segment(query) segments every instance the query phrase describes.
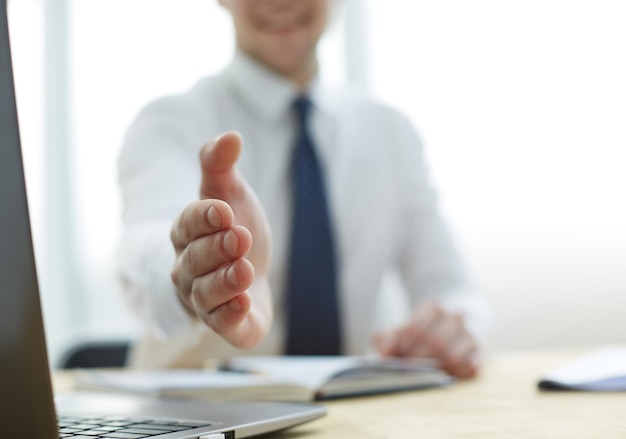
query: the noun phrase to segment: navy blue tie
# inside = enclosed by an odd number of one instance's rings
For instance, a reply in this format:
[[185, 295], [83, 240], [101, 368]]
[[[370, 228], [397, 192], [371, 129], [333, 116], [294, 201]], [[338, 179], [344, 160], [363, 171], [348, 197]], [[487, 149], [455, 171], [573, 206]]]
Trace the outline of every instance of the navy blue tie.
[[293, 105], [297, 123], [297, 131], [292, 166], [292, 195], [293, 211], [287, 283], [287, 332], [286, 353], [290, 355], [336, 355], [341, 353], [341, 337], [337, 289], [337, 264], [331, 217], [327, 200], [323, 174], [308, 128], [307, 117], [311, 108], [311, 102], [306, 96], [300, 96]]

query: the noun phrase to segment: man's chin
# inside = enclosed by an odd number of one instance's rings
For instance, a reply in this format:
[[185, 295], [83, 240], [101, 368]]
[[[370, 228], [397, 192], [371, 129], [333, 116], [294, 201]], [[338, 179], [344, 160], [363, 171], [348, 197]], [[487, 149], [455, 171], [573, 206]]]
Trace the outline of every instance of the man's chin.
[[310, 69], [312, 64], [312, 55], [302, 55], [302, 50], [292, 50], [288, 47], [285, 47], [277, 51], [271, 56], [267, 56], [259, 60], [265, 65], [284, 76], [289, 77], [299, 76]]

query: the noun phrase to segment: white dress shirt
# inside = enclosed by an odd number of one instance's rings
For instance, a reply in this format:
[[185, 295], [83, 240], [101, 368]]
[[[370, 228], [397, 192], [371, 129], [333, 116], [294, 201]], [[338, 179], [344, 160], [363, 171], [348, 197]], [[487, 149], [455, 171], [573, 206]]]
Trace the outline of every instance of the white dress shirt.
[[[228, 129], [241, 132], [245, 144], [238, 168], [262, 201], [270, 222], [274, 249], [270, 279], [276, 319], [268, 336], [252, 353], [281, 354], [284, 340], [283, 293], [290, 226], [290, 157], [295, 138], [295, 121], [290, 108], [298, 92], [294, 85], [238, 52], [230, 66], [217, 76], [201, 79], [193, 88], [183, 94], [161, 98], [143, 109], [128, 131], [119, 160], [119, 177], [124, 208], [125, 233], [120, 246], [119, 269], [131, 307], [144, 323], [147, 330], [142, 343], [135, 351], [135, 366], [198, 366], [206, 357], [232, 355], [240, 352], [186, 314], [169, 277], [176, 257], [169, 236], [170, 229], [178, 214], [199, 195], [200, 171], [198, 152], [202, 145]], [[398, 270], [412, 307], [425, 297], [437, 298], [447, 308], [463, 312], [472, 331], [481, 337], [490, 313], [482, 297], [469, 287], [447, 229], [437, 210], [436, 196], [429, 182], [420, 140], [408, 120], [400, 114], [361, 95], [325, 89], [316, 80], [308, 91], [312, 101], [311, 130], [325, 174], [337, 241], [344, 348], [346, 354], [364, 354], [370, 347], [376, 305], [383, 275], [390, 269]]]

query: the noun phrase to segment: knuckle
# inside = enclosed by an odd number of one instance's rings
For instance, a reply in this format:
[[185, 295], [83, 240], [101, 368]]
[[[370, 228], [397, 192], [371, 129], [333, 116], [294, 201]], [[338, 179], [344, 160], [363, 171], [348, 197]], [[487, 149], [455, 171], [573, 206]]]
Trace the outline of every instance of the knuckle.
[[175, 267], [171, 272], [170, 274], [170, 278], [173, 284], [178, 287], [179, 285], [179, 281], [180, 275], [178, 269]]
[[182, 211], [176, 219], [172, 225], [170, 232], [170, 240], [176, 249], [184, 245], [186, 239], [185, 235], [186, 227], [184, 227], [185, 221], [186, 211]]
[[196, 271], [196, 262], [192, 251], [189, 245], [183, 252], [181, 256], [183, 266], [185, 271], [191, 274], [191, 275], [195, 275]]
[[205, 316], [205, 321], [208, 326], [212, 328], [214, 332], [220, 335], [224, 334], [228, 329], [225, 323], [225, 319], [223, 318], [221, 309], [218, 309], [210, 313]]
[[178, 242], [178, 234], [177, 230], [179, 226], [179, 217], [173, 224], [170, 230], [170, 241], [176, 246]]
[[219, 326], [216, 321], [215, 317], [214, 312], [212, 313], [203, 313], [201, 317], [203, 322], [216, 333], [216, 334], [221, 335], [221, 331]]
[[227, 306], [220, 306], [204, 315], [204, 320], [207, 325], [212, 328], [213, 331], [219, 335], [223, 335], [227, 333], [232, 329], [232, 325], [230, 323], [230, 314]]
[[[224, 296], [229, 292], [228, 285], [226, 281], [225, 271], [225, 267], [217, 271], [216, 271], [214, 276], [212, 276], [211, 288], [215, 291], [215, 295]], [[219, 273], [221, 275], [216, 275]]]
[[203, 314], [207, 313], [211, 311], [210, 302], [207, 291], [203, 287], [201, 279], [195, 279], [191, 286], [191, 296], [196, 309]]
[[186, 243], [189, 242], [191, 236], [190, 233], [190, 229], [189, 225], [192, 224], [191, 222], [193, 215], [193, 205], [189, 205], [183, 212], [180, 219], [177, 232], [179, 241]]
[[211, 313], [222, 304], [228, 292], [228, 290], [223, 280], [225, 276], [218, 276], [216, 271], [205, 276], [197, 278], [192, 282], [191, 293], [197, 306], [205, 313]]
[[225, 246], [226, 232], [221, 232], [215, 235], [212, 241], [211, 249], [213, 253], [219, 260], [224, 261], [228, 260], [229, 256]]
[[225, 336], [233, 333], [241, 321], [242, 317], [240, 314], [232, 312], [227, 305], [219, 307], [209, 314], [205, 315], [207, 323], [218, 335]]

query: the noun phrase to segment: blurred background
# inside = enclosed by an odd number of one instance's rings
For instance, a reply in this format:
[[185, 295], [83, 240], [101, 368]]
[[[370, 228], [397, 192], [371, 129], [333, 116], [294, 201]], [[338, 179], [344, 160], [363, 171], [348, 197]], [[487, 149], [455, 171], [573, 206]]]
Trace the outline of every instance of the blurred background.
[[[626, 80], [626, 3], [620, 0], [436, 0], [343, 0], [342, 11], [321, 46], [322, 77], [330, 84], [358, 86], [408, 114], [423, 137], [432, 174], [441, 196], [441, 205], [459, 245], [474, 283], [487, 294], [496, 316], [492, 350], [550, 348], [626, 342]], [[121, 209], [116, 178], [116, 162], [123, 134], [137, 111], [152, 98], [189, 88], [199, 77], [217, 72], [228, 63], [234, 46], [229, 18], [214, 0], [9, 0], [9, 12], [19, 111], [36, 250], [51, 363], [53, 367], [68, 346], [83, 340], [136, 338], [140, 328], [127, 310], [115, 276], [115, 252], [120, 233]], [[403, 310], [395, 284], [390, 281], [385, 318], [396, 318]]]

